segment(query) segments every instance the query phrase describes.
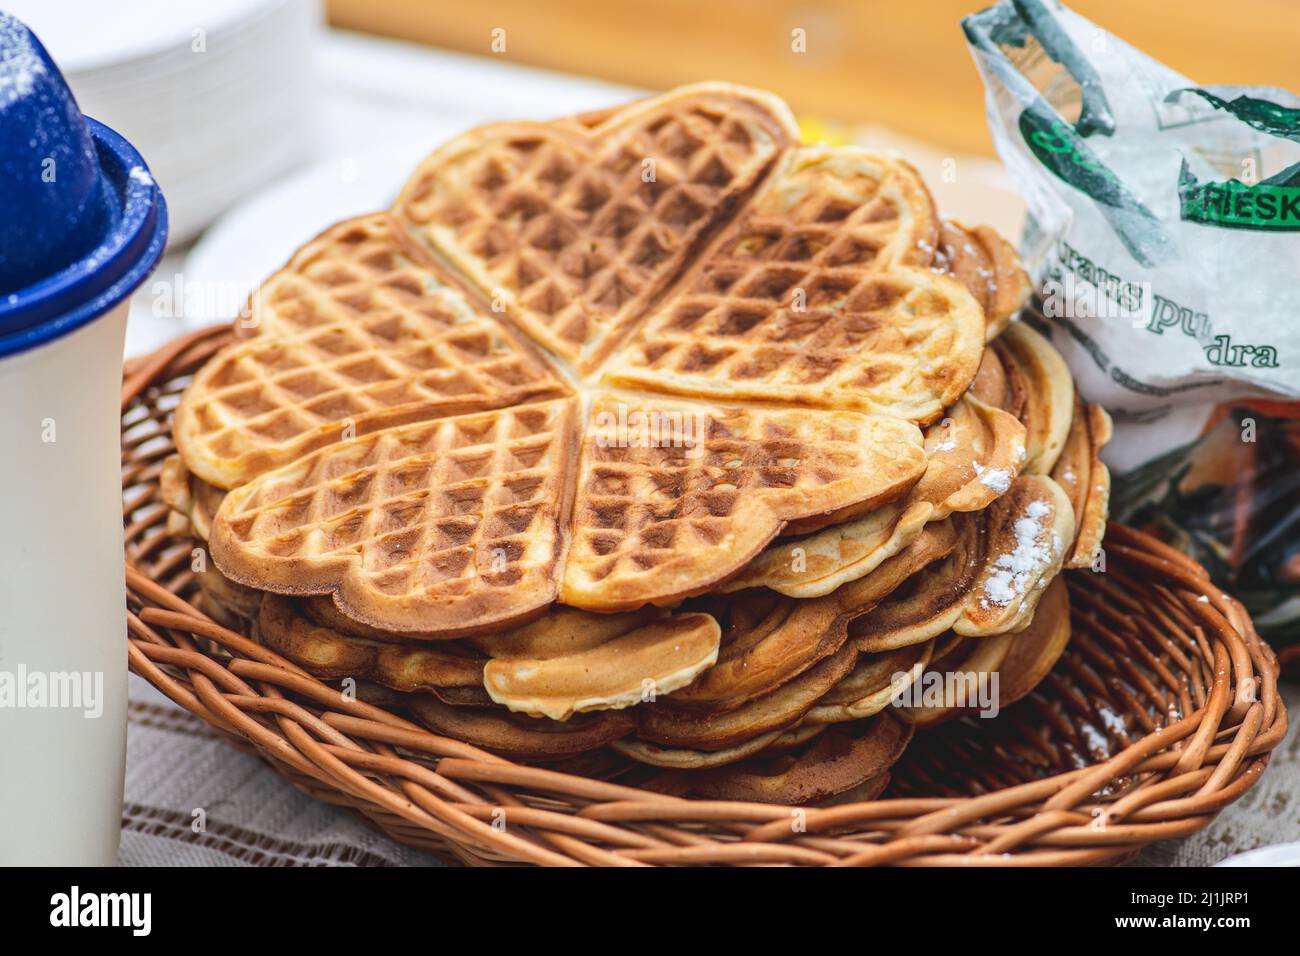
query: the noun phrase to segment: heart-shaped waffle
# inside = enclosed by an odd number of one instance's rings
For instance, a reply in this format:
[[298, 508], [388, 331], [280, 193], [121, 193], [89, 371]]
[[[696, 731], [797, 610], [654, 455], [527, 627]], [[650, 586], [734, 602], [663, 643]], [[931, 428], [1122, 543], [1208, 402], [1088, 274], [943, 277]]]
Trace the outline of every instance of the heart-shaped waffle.
[[394, 207], [420, 240], [504, 305], [521, 328], [550, 351], [587, 372], [617, 343], [623, 331], [686, 264], [694, 248], [798, 137], [797, 127], [785, 104], [773, 96], [723, 84], [699, 84], [617, 111], [591, 128], [574, 123], [500, 123], [472, 130], [432, 153], [411, 176]]
[[793, 518], [827, 514], [895, 493], [925, 467], [919, 432], [908, 423], [855, 413], [695, 406], [687, 411], [701, 436], [698, 459], [687, 449], [633, 444], [594, 428], [577, 482], [573, 549], [567, 549], [577, 428], [575, 400], [564, 399], [385, 430], [324, 448], [228, 493], [214, 523], [210, 545], [215, 562], [234, 580], [265, 589], [302, 594], [333, 592], [335, 602], [349, 617], [388, 630], [466, 634], [518, 620], [554, 602], [562, 572], [565, 603], [605, 612], [636, 608], [648, 602], [669, 603], [702, 591], [738, 570]]
[[548, 605], [554, 598], [562, 565], [576, 430], [576, 401], [564, 399], [383, 431], [321, 449], [228, 493], [214, 522], [210, 542], [213, 559], [232, 579], [248, 585], [289, 594], [333, 593], [336, 604], [351, 618], [395, 631], [441, 631], [450, 636], [500, 627]]
[[[579, 472], [573, 534], [561, 599], [573, 606], [609, 611], [632, 609], [648, 602], [668, 603], [703, 592], [741, 568], [792, 520], [832, 516], [841, 510], [889, 500], [916, 481], [927, 465], [919, 431], [902, 420], [844, 412], [730, 407], [601, 393], [593, 398]], [[649, 422], [654, 414], [681, 429], [682, 440], [644, 441], [626, 434], [628, 421]]]
[[847, 521], [811, 535], [777, 541], [758, 556], [724, 589], [764, 586], [794, 597], [819, 597], [874, 570], [880, 563], [914, 542], [927, 523], [941, 520], [956, 512], [979, 512], [1012, 486], [1025, 455], [1025, 429], [1013, 415], [984, 404], [968, 393], [924, 433], [926, 468], [921, 478], [900, 501], [876, 509], [859, 519]]
[[[307, 246], [253, 298], [256, 333], [223, 351], [198, 373], [175, 416], [178, 448], [194, 475], [230, 492], [212, 523], [213, 560], [235, 582], [281, 593], [324, 596], [360, 624], [422, 640], [482, 633], [524, 620], [557, 600], [601, 613], [670, 604], [723, 585], [779, 534], [802, 534], [864, 516], [903, 496], [927, 469], [920, 429], [966, 392], [978, 369], [999, 283], [1012, 284], [1010, 266], [972, 293], [946, 269], [969, 281], [998, 256], [987, 246], [974, 269], [936, 258], [940, 224], [925, 186], [907, 164], [854, 148], [799, 147], [788, 109], [769, 94], [704, 83], [592, 117], [541, 123], [503, 123], [471, 131], [431, 155], [412, 176], [392, 210], [342, 224]], [[705, 425], [693, 445], [627, 436], [622, 413]], [[912, 521], [891, 554], [919, 531]]]
[[808, 147], [792, 152], [756, 196], [685, 277], [678, 292], [658, 307], [629, 347], [609, 365], [605, 375], [620, 384], [687, 395], [776, 401], [886, 413], [918, 423], [933, 420], [964, 391], [978, 368], [985, 331], [983, 309], [963, 285], [928, 267], [933, 257], [937, 220], [923, 186], [909, 166], [862, 151]]
[[431, 270], [391, 216], [381, 213], [338, 224], [302, 248], [253, 298], [249, 319], [259, 334], [222, 350], [197, 373], [175, 415], [173, 435], [187, 466], [197, 477], [226, 490], [337, 440], [407, 422], [476, 410], [509, 406], [536, 398], [563, 394], [568, 390], [526, 342], [446, 277]]

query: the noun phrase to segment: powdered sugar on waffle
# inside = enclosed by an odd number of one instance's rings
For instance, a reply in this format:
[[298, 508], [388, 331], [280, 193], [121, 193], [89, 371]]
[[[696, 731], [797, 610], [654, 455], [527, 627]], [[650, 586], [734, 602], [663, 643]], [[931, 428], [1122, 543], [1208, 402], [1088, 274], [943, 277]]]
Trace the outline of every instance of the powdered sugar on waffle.
[[988, 487], [999, 494], [1003, 494], [1009, 489], [1014, 476], [1012, 471], [1005, 469], [988, 469], [978, 462], [974, 462], [974, 469], [982, 484]]
[[1042, 543], [1043, 519], [1051, 513], [1051, 507], [1042, 501], [1033, 501], [1026, 508], [1025, 515], [1014, 523], [1016, 547], [1009, 553], [1000, 556], [991, 564], [994, 570], [985, 583], [981, 606], [986, 609], [992, 605], [1005, 607], [1024, 594], [1028, 586], [1054, 558], [1061, 548], [1060, 536], [1053, 532], [1049, 543]]

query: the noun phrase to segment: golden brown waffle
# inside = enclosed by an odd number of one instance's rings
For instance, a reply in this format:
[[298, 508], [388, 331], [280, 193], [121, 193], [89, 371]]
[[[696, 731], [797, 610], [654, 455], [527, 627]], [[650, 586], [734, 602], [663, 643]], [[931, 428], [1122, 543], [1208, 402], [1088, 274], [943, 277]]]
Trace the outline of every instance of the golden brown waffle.
[[170, 455], [163, 461], [159, 477], [159, 489], [163, 501], [177, 515], [185, 519], [184, 527], [175, 529], [176, 534], [188, 534], [206, 542], [210, 534], [211, 521], [215, 516], [225, 495], [224, 491], [195, 477], [190, 473], [179, 455]]
[[401, 692], [427, 692], [455, 702], [466, 700], [467, 691], [478, 690], [477, 698], [484, 704], [491, 703], [483, 691], [483, 674], [486, 658], [456, 645], [444, 643], [432, 648], [380, 643], [341, 635], [329, 629], [315, 625], [299, 614], [292, 600], [268, 593], [261, 602], [257, 633], [260, 642], [318, 677], [329, 679], [351, 678], [370, 681]]
[[1029, 626], [1042, 593], [1057, 576], [1074, 541], [1073, 509], [1061, 488], [1047, 476], [1023, 476], [1014, 480], [1009, 491], [982, 511], [964, 516], [959, 542], [944, 561], [934, 563], [907, 580], [902, 586], [850, 624], [850, 635], [860, 651], [877, 653], [920, 644], [951, 630], [962, 636], [983, 637], [1019, 631]]
[[830, 602], [799, 602], [773, 595], [755, 594], [724, 601], [704, 603], [723, 624], [722, 644], [716, 664], [672, 697], [672, 705], [704, 712], [718, 712], [737, 708], [778, 688], [838, 651], [844, 645], [847, 633], [843, 610]]
[[522, 628], [459, 642], [443, 642], [431, 647], [366, 640], [311, 622], [290, 599], [268, 594], [261, 603], [257, 634], [263, 644], [322, 679], [363, 679], [400, 692], [430, 692], [447, 704], [487, 706], [501, 704], [511, 711], [560, 720], [595, 710], [621, 709], [682, 687], [716, 659], [720, 629], [710, 616], [697, 613], [644, 621], [628, 614], [611, 618], [572, 611], [559, 611]]
[[[920, 513], [874, 514], [920, 479], [933, 491], [943, 460], [928, 471], [917, 424], [935, 419], [965, 391], [979, 369], [985, 330], [1019, 294], [1021, 277], [1003, 246], [969, 231], [975, 266], [942, 260], [934, 202], [911, 166], [855, 148], [797, 147], [788, 110], [769, 94], [706, 83], [595, 116], [544, 123], [505, 123], [473, 130], [436, 152], [412, 176], [393, 210], [342, 224], [306, 246], [253, 300], [256, 334], [221, 353], [200, 371], [176, 415], [177, 447], [195, 476], [225, 489], [240, 486], [216, 519], [214, 559], [235, 581], [283, 593], [333, 596], [338, 612], [372, 628], [424, 640], [492, 630], [539, 612], [557, 596], [573, 606], [606, 612], [673, 603], [722, 585], [779, 534], [803, 534], [869, 516], [870, 539], [840, 581], [869, 572], [920, 534]], [[412, 434], [428, 420], [464, 423], [479, 413], [534, 417], [577, 389], [581, 422], [559, 424], [543, 457], [551, 473], [495, 458], [475, 476], [459, 447], [449, 468], [426, 469], [423, 486], [394, 494], [373, 487], [424, 467], [432, 446], [401, 455], [383, 438], [382, 461], [358, 463], [373, 435]], [[710, 422], [697, 447], [625, 440], [617, 410]], [[597, 381], [631, 384], [642, 392], [591, 392]], [[542, 497], [515, 500], [518, 471]], [[925, 521], [971, 505], [939, 500]], [[582, 381], [566, 384], [551, 359], [569, 364]], [[979, 298], [942, 272], [947, 268], [975, 285]], [[560, 446], [581, 448], [581, 460], [559, 454]]]
[[979, 304], [961, 284], [930, 268], [937, 226], [929, 196], [910, 166], [863, 151], [819, 147], [794, 150], [751, 202], [685, 276], [678, 292], [657, 309], [632, 342], [605, 370], [607, 379], [633, 387], [724, 399], [748, 399], [870, 411], [924, 424], [934, 419], [966, 389], [977, 370], [983, 348], [985, 319]]
[[[926, 466], [921, 436], [915, 427], [899, 420], [844, 412], [727, 407], [602, 393], [593, 399], [579, 473], [573, 540], [566, 567], [561, 598], [566, 604], [603, 611], [632, 609], [648, 602], [670, 603], [709, 589], [739, 570], [793, 519], [827, 519], [845, 509], [887, 501], [916, 481]], [[628, 438], [626, 421], [649, 420], [654, 415], [681, 424], [685, 440], [656, 445]]]
[[999, 408], [1020, 419], [1023, 413], [1026, 400], [1026, 384], [1013, 363], [1003, 361], [997, 345], [991, 348], [986, 348], [978, 372], [967, 393], [991, 407]]
[[1099, 406], [1084, 403], [1076, 394], [1070, 429], [1061, 453], [1050, 475], [1063, 488], [1072, 505], [1076, 523], [1075, 539], [1065, 562], [1066, 567], [1092, 567], [1099, 555], [1108, 515], [1110, 480], [1108, 468], [1100, 458], [1100, 450], [1110, 440], [1113, 425], [1107, 412]]
[[829, 691], [853, 670], [859, 655], [853, 646], [845, 644], [839, 650], [771, 692], [734, 709], [711, 713], [674, 706], [671, 698], [637, 710], [637, 739], [665, 746], [714, 751], [732, 748], [756, 737], [793, 726]]
[[700, 603], [701, 608], [712, 611], [725, 628], [717, 664], [672, 697], [673, 705], [711, 713], [732, 709], [771, 692], [839, 650], [846, 642], [849, 622], [866, 613], [918, 570], [946, 556], [957, 544], [957, 534], [950, 521], [930, 525], [914, 543], [871, 573], [824, 598], [803, 601], [760, 590], [710, 598]]
[[620, 109], [593, 127], [573, 123], [500, 123], [472, 130], [434, 152], [414, 171], [394, 207], [422, 242], [503, 304], [521, 328], [555, 354], [588, 371], [619, 339], [621, 332], [683, 267], [695, 246], [799, 135], [786, 105], [773, 96], [724, 84], [693, 85]]
[[213, 525], [210, 545], [214, 561], [233, 579], [253, 587], [292, 594], [333, 593], [335, 602], [350, 618], [392, 630], [439, 631], [446, 637], [502, 626], [545, 607], [555, 599], [565, 546], [571, 465], [575, 455], [576, 401], [566, 399], [391, 429], [330, 446], [229, 492]]
[[[720, 632], [712, 617], [698, 612], [664, 618], [653, 614], [595, 615], [561, 607], [520, 628], [438, 645], [436, 649], [356, 638], [310, 621], [286, 598], [266, 594], [261, 607], [259, 635], [264, 644], [320, 677], [365, 679], [399, 691], [432, 693], [447, 704], [484, 706], [490, 698], [512, 710], [563, 720], [579, 712], [647, 703], [665, 725], [678, 727], [676, 743], [720, 750], [792, 723], [854, 667], [859, 652], [845, 644], [845, 623], [872, 599], [861, 586], [844, 607], [833, 601], [795, 602], [772, 595], [767, 602], [755, 595], [727, 599], [732, 672], [743, 680], [730, 689], [756, 698], [750, 706], [742, 700], [727, 701], [696, 723], [707, 687], [692, 693], [694, 709], [679, 711], [671, 694], [716, 660]], [[896, 571], [899, 578], [946, 547], [941, 534], [929, 550], [918, 548]]]
[[717, 660], [720, 633], [716, 620], [705, 614], [684, 614], [646, 625], [584, 651], [541, 657], [499, 657], [487, 662], [482, 682], [492, 700], [514, 712], [560, 720], [589, 711], [618, 709], [653, 700], [685, 686]]
[[877, 781], [867, 792], [874, 793], [883, 787], [885, 773], [899, 759], [911, 738], [913, 729], [894, 715], [891, 711], [849, 724], [827, 729], [790, 753], [759, 756], [702, 773], [662, 775], [646, 785], [650, 788], [675, 795], [708, 800], [735, 800], [796, 806], [817, 804]]
[[[1105, 501], [1079, 484], [1057, 488], [1086, 447], [1090, 480], [1098, 445], [1087, 421], [1068, 433], [1073, 388], [1052, 348], [1013, 324], [986, 357], [983, 349], [1024, 299], [1025, 280], [1006, 244], [989, 232], [940, 222], [924, 185], [909, 166], [856, 149], [797, 148], [786, 108], [768, 95], [708, 84], [580, 120], [499, 124], [470, 132], [432, 155], [409, 181], [393, 211], [342, 224], [308, 246], [254, 298], [255, 333], [220, 354], [197, 376], [176, 418], [178, 448], [194, 475], [172, 495], [210, 534], [213, 559], [235, 585], [300, 597], [262, 602], [266, 642], [320, 673], [366, 679], [411, 695], [408, 707], [430, 727], [501, 753], [553, 761], [607, 746], [652, 765], [714, 767], [762, 754], [770, 793], [854, 744], [822, 728], [874, 715], [933, 655], [937, 623], [976, 640], [961, 653], [991, 655], [1010, 632], [1031, 627], [1035, 605], [1075, 542], [1074, 508], [1095, 527]], [[853, 623], [896, 593], [877, 644], [902, 648], [875, 661], [861, 655], [871, 636]], [[819, 798], [882, 785], [887, 764], [828, 788], [800, 783]], [[814, 559], [797, 573], [785, 565], [792, 545]], [[641, 609], [691, 601], [678, 616]], [[636, 721], [605, 719], [635, 703]]]
[[732, 408], [677, 402], [699, 437], [698, 456], [689, 448], [643, 446], [619, 438], [617, 422], [600, 426], [601, 414], [618, 414], [613, 396], [592, 405], [593, 422], [579, 473], [573, 548], [566, 554], [576, 404], [560, 400], [386, 430], [327, 447], [229, 492], [213, 526], [212, 557], [229, 576], [252, 587], [302, 594], [330, 592], [347, 617], [390, 630], [459, 635], [501, 626], [543, 608], [556, 598], [555, 581], [563, 568], [566, 604], [607, 612], [673, 601], [705, 590], [737, 570], [792, 519], [828, 516], [896, 494], [925, 467], [919, 432], [907, 423], [849, 412]]
[[[1021, 365], [1008, 358], [1009, 371], [994, 350], [987, 350], [969, 390], [925, 434], [926, 470], [921, 480], [898, 502], [872, 510], [859, 519], [841, 521], [820, 534], [776, 541], [724, 587], [725, 591], [763, 585], [793, 596], [816, 597], [873, 570], [877, 565], [912, 542], [927, 522], [944, 519], [952, 512], [978, 511], [1011, 486], [1027, 456], [1026, 429], [1017, 418], [1025, 416], [1031, 387], [1049, 390], [1033, 407], [1040, 422], [1052, 427], [1051, 402], [1062, 390], [1059, 382], [1047, 383], [1041, 374], [1021, 374]], [[956, 273], [963, 282], [982, 288], [988, 301], [986, 308], [1017, 309], [1027, 293], [1027, 280], [1008, 246], [990, 232], [983, 238], [950, 222], [942, 228], [948, 245], [942, 242], [936, 264]], [[1052, 353], [1033, 366], [1041, 372], [1041, 362], [1053, 362], [1049, 371], [1057, 375], [1064, 366], [1047, 341], [1037, 337], [1024, 346], [1031, 359], [1040, 351]], [[999, 329], [1010, 314], [998, 313]], [[1051, 438], [1039, 431], [1039, 446]], [[950, 244], [959, 240], [963, 243], [955, 252]]]
[[953, 632], [965, 636], [988, 636], [1023, 630], [1031, 622], [1039, 597], [1059, 572], [1074, 539], [1074, 518], [1071, 503], [1059, 486], [1048, 476], [1024, 475], [1016, 479], [1009, 491], [984, 510], [980, 566], [962, 606], [962, 613], [953, 624]]
[[921, 479], [908, 495], [906, 501], [929, 503], [933, 508], [929, 521], [939, 520], [952, 514], [981, 511], [1007, 490], [1018, 475], [1026, 456], [1025, 429], [1014, 416], [998, 408], [987, 405], [969, 393], [945, 413], [945, 418], [928, 429], [926, 437], [927, 468]]
[[303, 247], [254, 297], [251, 316], [259, 334], [222, 350], [197, 373], [176, 413], [173, 430], [178, 449], [193, 474], [226, 490], [332, 442], [398, 424], [463, 412], [513, 405], [530, 399], [561, 394], [566, 390], [530, 346], [447, 279], [423, 264], [391, 216], [382, 213], [340, 223]]
[[875, 654], [921, 645], [949, 631], [963, 612], [966, 601], [987, 558], [984, 535], [985, 515], [967, 515], [960, 521], [956, 545], [944, 559], [933, 563], [910, 577], [876, 606], [850, 624], [849, 635], [861, 652]]
[[438, 150], [412, 176], [393, 210], [341, 224], [307, 245], [253, 297], [254, 328], [199, 371], [175, 418], [179, 460], [164, 466], [163, 495], [190, 533], [208, 538], [215, 565], [203, 599], [243, 630], [238, 608], [256, 610], [258, 639], [314, 675], [347, 681], [436, 731], [503, 755], [646, 780], [670, 793], [811, 804], [878, 793], [913, 729], [953, 716], [948, 706], [899, 712], [892, 706], [930, 667], [997, 673], [1018, 696], [1043, 677], [1069, 635], [1060, 566], [1096, 551], [1106, 506], [1099, 452], [1110, 422], [1077, 401], [1065, 365], [1041, 336], [1010, 321], [1029, 288], [1009, 246], [990, 231], [942, 221], [912, 167], [856, 148], [797, 147], [788, 110], [769, 95], [708, 83], [589, 117], [481, 127]]
[[418, 720], [436, 732], [501, 755], [539, 761], [545, 761], [575, 756], [607, 745], [627, 735], [633, 729], [634, 719], [629, 711], [610, 711], [576, 715], [565, 722], [514, 714], [503, 709], [450, 706], [427, 694], [412, 694], [405, 698], [405, 705]]
[[1068, 436], [1074, 403], [1073, 379], [1065, 362], [1049, 341], [1020, 320], [1011, 324], [993, 344], [1007, 373], [1009, 393], [1000, 407], [1007, 408], [1013, 404], [1021, 407], [1016, 413], [1026, 427], [1026, 457], [1021, 472], [1030, 475], [1050, 475]]
[[819, 597], [874, 570], [880, 563], [914, 542], [927, 523], [941, 520], [956, 512], [979, 512], [1012, 486], [1025, 456], [1025, 429], [1013, 415], [984, 404], [968, 393], [925, 433], [926, 468], [922, 477], [900, 501], [872, 510], [862, 518], [846, 521], [812, 535], [778, 540], [748, 564], [724, 589], [764, 586], [794, 597]]
[[996, 338], [1028, 300], [1031, 290], [1031, 284], [1027, 275], [1019, 265], [1014, 249], [992, 230], [984, 226], [969, 228], [947, 219], [941, 226], [933, 265], [951, 275], [968, 289], [980, 304], [985, 314], [985, 332], [986, 342]]
[[[978, 708], [969, 700], [970, 688], [982, 680], [989, 690], [996, 689], [996, 705], [1001, 710], [1026, 696], [1048, 673], [1064, 651], [1071, 633], [1069, 595], [1065, 581], [1058, 577], [1049, 586], [1041, 599], [1040, 610], [1028, 627], [1019, 633], [971, 640], [950, 641], [945, 652], [936, 655], [928, 669], [935, 675], [953, 675], [965, 683], [967, 696], [964, 707], [960, 701], [937, 699], [898, 709], [899, 715], [919, 729], [927, 729]], [[937, 698], [939, 683], [935, 682], [931, 687]]]
[[902, 692], [919, 678], [932, 656], [935, 645], [934, 640], [880, 654], [860, 654], [853, 670], [818, 700], [803, 718], [803, 724], [810, 725], [840, 723], [870, 717], [884, 709]]
[[[226, 492], [192, 476], [178, 455], [171, 455], [163, 460], [159, 475], [159, 489], [162, 500], [171, 510], [168, 519], [168, 531], [175, 538], [192, 538], [196, 543], [208, 541], [211, 522]], [[192, 554], [191, 566], [200, 592], [193, 602], [212, 619], [228, 628], [242, 630], [256, 622], [263, 595], [261, 591], [246, 587], [227, 577], [197, 549]]]

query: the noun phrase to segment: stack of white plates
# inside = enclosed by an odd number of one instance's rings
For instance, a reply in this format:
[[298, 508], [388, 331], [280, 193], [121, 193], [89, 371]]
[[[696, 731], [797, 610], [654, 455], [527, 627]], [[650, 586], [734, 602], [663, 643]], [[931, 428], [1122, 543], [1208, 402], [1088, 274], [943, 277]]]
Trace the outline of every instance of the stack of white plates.
[[310, 156], [314, 138], [312, 112], [315, 90], [311, 51], [322, 20], [317, 0], [114, 0], [7, 0], [3, 5], [36, 32], [64, 73], [83, 111], [125, 135], [146, 158], [169, 203], [172, 243], [190, 239], [244, 196]]

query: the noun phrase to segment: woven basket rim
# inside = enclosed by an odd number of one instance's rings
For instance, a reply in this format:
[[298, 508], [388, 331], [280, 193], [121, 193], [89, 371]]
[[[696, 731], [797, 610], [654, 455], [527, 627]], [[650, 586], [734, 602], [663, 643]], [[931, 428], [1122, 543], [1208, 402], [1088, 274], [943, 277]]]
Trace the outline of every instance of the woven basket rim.
[[[1199, 706], [1098, 762], [972, 796], [880, 799], [817, 809], [683, 798], [514, 762], [438, 734], [373, 705], [351, 700], [252, 640], [213, 621], [137, 565], [157, 555], [167, 542], [156, 498], [126, 505], [129, 668], [218, 732], [256, 753], [300, 789], [321, 800], [352, 808], [400, 842], [467, 862], [560, 865], [716, 864], [1056, 866], [1120, 861], [1151, 841], [1190, 835], [1255, 784], [1287, 728], [1287, 710], [1277, 692], [1278, 659], [1256, 633], [1243, 607], [1211, 584], [1205, 571], [1189, 557], [1134, 529], [1111, 523], [1104, 545], [1109, 558], [1155, 580], [1147, 586], [1166, 604], [1154, 617], [1194, 635], [1203, 666], [1212, 678]], [[155, 352], [126, 362], [122, 400], [124, 413], [151, 388], [193, 370], [229, 339], [230, 328], [221, 324], [180, 336]], [[124, 440], [124, 484], [155, 486], [162, 455], [157, 449], [127, 460], [134, 447]], [[1096, 796], [1122, 779], [1139, 781], [1109, 801]], [[167, 441], [170, 432], [155, 409], [152, 439]]]

